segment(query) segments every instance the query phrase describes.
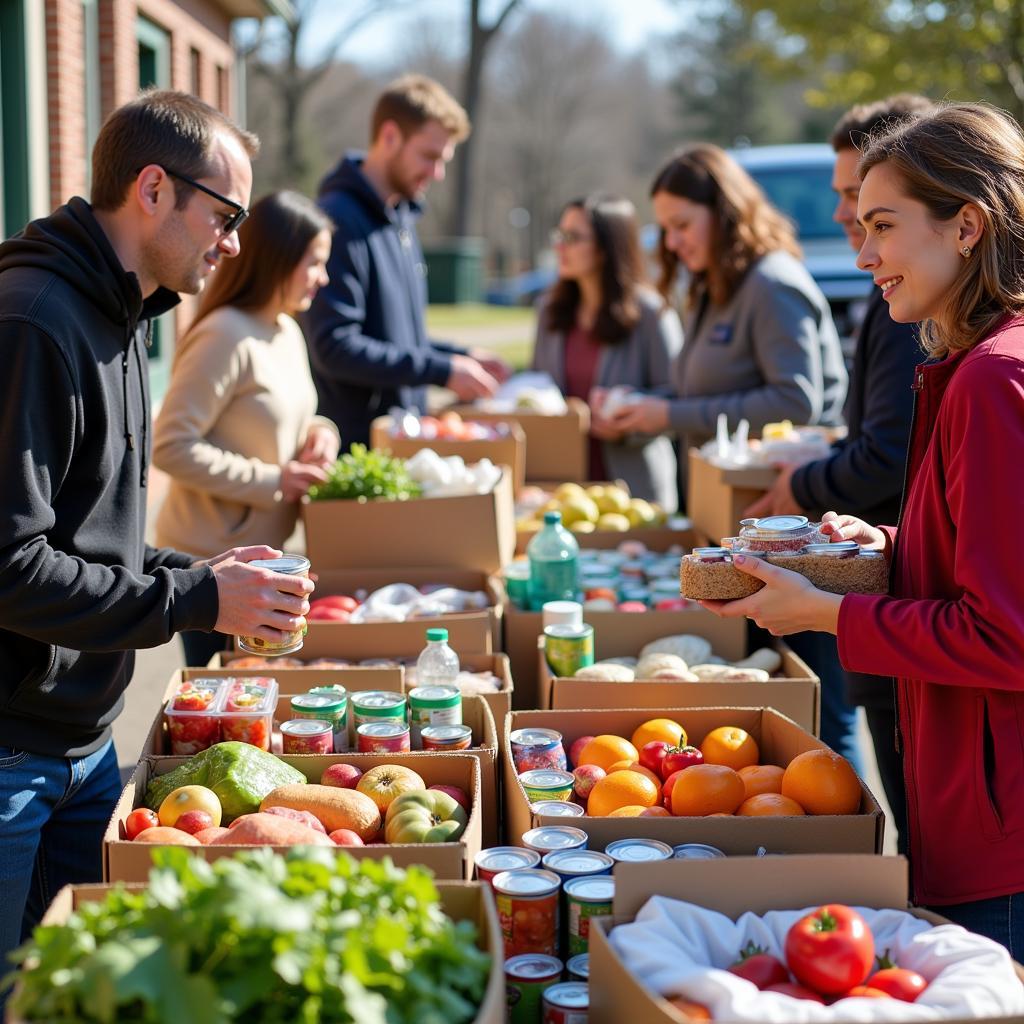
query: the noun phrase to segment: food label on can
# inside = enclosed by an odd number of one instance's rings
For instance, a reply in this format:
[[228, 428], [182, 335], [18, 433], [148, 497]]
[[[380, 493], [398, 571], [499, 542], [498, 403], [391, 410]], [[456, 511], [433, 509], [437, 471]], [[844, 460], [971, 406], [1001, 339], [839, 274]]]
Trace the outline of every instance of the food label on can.
[[568, 939], [569, 957], [589, 952], [589, 935], [592, 918], [612, 915], [612, 902], [582, 902], [569, 898], [568, 903]]
[[510, 957], [526, 953], [539, 953], [553, 956], [557, 955], [559, 895], [557, 891], [534, 899], [497, 893], [496, 900], [504, 940], [505, 956]]
[[558, 677], [572, 677], [580, 669], [594, 664], [594, 635], [592, 627], [586, 626], [579, 628], [552, 626], [545, 629], [545, 638], [544, 642], [546, 659], [553, 673]]

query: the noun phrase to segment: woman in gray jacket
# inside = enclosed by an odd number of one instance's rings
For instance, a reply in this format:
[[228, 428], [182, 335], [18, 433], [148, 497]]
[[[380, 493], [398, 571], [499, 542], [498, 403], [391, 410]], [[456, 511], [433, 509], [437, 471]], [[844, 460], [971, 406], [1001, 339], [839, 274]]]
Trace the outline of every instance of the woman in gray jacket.
[[550, 373], [564, 394], [589, 402], [592, 416], [589, 474], [591, 480], [621, 479], [627, 482], [634, 496], [658, 502], [668, 512], [677, 509], [675, 454], [667, 436], [635, 435], [612, 424], [613, 404], [604, 409], [612, 387], [640, 393], [669, 395], [672, 391], [671, 368], [682, 347], [682, 329], [677, 315], [654, 290], [646, 287], [634, 207], [627, 199], [599, 194], [568, 203], [552, 238], [558, 257], [558, 280], [541, 304], [532, 368]]

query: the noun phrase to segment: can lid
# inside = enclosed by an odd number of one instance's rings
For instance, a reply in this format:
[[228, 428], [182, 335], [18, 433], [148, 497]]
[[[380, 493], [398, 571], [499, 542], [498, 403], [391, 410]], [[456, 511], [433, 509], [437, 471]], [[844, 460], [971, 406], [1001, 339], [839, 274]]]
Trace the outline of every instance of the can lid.
[[306, 557], [299, 555], [283, 554], [282, 556], [272, 559], [260, 559], [249, 561], [249, 565], [270, 570], [274, 572], [285, 574], [299, 574], [309, 571], [311, 563]]
[[421, 728], [421, 734], [423, 738], [442, 743], [453, 743], [472, 736], [472, 730], [470, 726], [461, 724], [453, 725], [429, 726]]
[[611, 869], [614, 864], [613, 858], [599, 851], [581, 850], [556, 850], [545, 855], [543, 859], [543, 866], [562, 874], [597, 874]]
[[563, 968], [562, 961], [555, 957], [547, 955], [530, 953], [519, 955], [505, 959], [504, 969], [506, 974], [518, 978], [541, 978], [553, 975], [561, 975]]
[[534, 867], [540, 864], [541, 858], [537, 851], [521, 847], [497, 847], [479, 851], [474, 858], [475, 866], [496, 872], [525, 869]]
[[550, 800], [543, 800], [530, 804], [534, 814], [562, 817], [580, 817], [585, 816], [585, 809], [580, 805], [566, 801]]
[[632, 862], [641, 862], [665, 860], [672, 857], [672, 848], [667, 844], [657, 840], [636, 838], [630, 838], [615, 841], [607, 845], [605, 851], [617, 861]]
[[860, 545], [855, 541], [843, 541], [808, 544], [804, 546], [804, 552], [808, 554], [821, 555], [832, 557], [845, 557], [854, 556], [860, 551]]
[[521, 773], [518, 777], [522, 784], [531, 788], [558, 789], [573, 785], [575, 780], [572, 773], [555, 769], [541, 768], [543, 769], [534, 769]]
[[535, 728], [524, 728], [512, 732], [509, 737], [512, 744], [517, 746], [536, 747], [545, 747], [562, 742], [562, 734], [556, 730]]
[[362, 707], [373, 708], [391, 708], [404, 705], [406, 699], [403, 694], [392, 691], [363, 691], [352, 694], [352, 704]]
[[495, 892], [509, 895], [538, 896], [558, 891], [562, 882], [555, 873], [544, 869], [528, 868], [500, 872], [490, 881]]
[[388, 737], [402, 736], [409, 732], [409, 727], [405, 723], [392, 720], [378, 722], [364, 723], [357, 727], [357, 734], [365, 736]]
[[598, 875], [571, 879], [564, 883], [565, 893], [578, 901], [587, 902], [608, 902], [613, 899], [615, 891], [615, 881], [613, 877], [608, 875]]
[[317, 719], [294, 719], [282, 722], [280, 728], [281, 734], [304, 736], [320, 735], [333, 732], [333, 726], [331, 722]]
[[588, 838], [587, 833], [581, 829], [570, 826], [554, 825], [550, 826], [542, 826], [529, 830], [523, 834], [522, 841], [530, 847], [550, 850], [561, 850], [579, 847], [586, 844]]
[[297, 709], [328, 712], [343, 711], [347, 702], [345, 698], [339, 695], [307, 693], [293, 696], [290, 702], [292, 709]]
[[589, 1004], [589, 987], [587, 983], [573, 982], [566, 982], [549, 987], [543, 993], [543, 1002], [556, 1006], [577, 1009], [587, 1008]]
[[445, 628], [431, 628], [426, 630], [426, 637], [428, 642], [436, 642], [447, 641], [449, 636], [448, 630]]
[[461, 699], [461, 692], [458, 687], [445, 685], [416, 686], [407, 693], [410, 699], [426, 702], [443, 702]]
[[806, 528], [809, 524], [809, 520], [806, 516], [794, 515], [775, 515], [757, 519], [753, 525], [758, 531], [779, 532], [789, 532]]
[[566, 964], [567, 971], [571, 974], [575, 974], [582, 977], [589, 977], [589, 953], [583, 953], [575, 956], [569, 959]]
[[691, 843], [677, 845], [673, 849], [673, 858], [678, 859], [716, 859], [725, 857], [724, 852], [717, 848], [708, 844]]

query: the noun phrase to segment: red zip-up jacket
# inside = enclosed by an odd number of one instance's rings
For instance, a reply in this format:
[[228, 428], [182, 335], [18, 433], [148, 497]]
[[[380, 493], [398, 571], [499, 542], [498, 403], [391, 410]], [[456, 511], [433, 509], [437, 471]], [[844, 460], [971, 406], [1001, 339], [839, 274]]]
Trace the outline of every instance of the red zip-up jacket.
[[1024, 892], [1024, 482], [1024, 318], [1008, 318], [971, 350], [915, 370], [916, 408], [910, 443], [904, 505], [898, 532], [892, 530], [891, 596], [848, 595], [842, 601], [838, 625], [839, 652], [846, 669], [896, 677], [915, 902], [923, 904], [957, 903]]

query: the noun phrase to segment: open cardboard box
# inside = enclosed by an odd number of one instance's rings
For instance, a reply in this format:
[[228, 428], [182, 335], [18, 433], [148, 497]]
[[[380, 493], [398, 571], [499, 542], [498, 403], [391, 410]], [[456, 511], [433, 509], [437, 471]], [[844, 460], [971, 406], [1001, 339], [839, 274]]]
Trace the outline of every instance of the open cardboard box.
[[389, 451], [396, 457], [408, 459], [424, 448], [429, 448], [443, 458], [454, 456], [461, 457], [469, 465], [487, 458], [496, 465], [509, 467], [515, 494], [523, 487], [526, 477], [526, 438], [523, 429], [515, 422], [506, 423], [507, 435], [493, 439], [467, 440], [393, 437], [391, 433], [394, 420], [389, 416], [382, 416], [373, 420], [370, 429], [371, 448]]
[[697, 449], [690, 449], [688, 467], [687, 512], [697, 533], [710, 544], [717, 545], [723, 537], [736, 536], [740, 528], [740, 521], [746, 508], [771, 488], [778, 474], [772, 467], [751, 467], [740, 469], [721, 469], [703, 457]]
[[773, 644], [783, 660], [778, 674], [766, 682], [736, 682], [726, 681], [682, 682], [642, 680], [627, 683], [605, 682], [589, 679], [553, 677], [541, 644], [538, 649], [539, 696], [542, 708], [563, 709], [633, 707], [678, 707], [767, 706], [775, 709], [815, 736], [820, 735], [820, 681], [803, 660], [782, 641], [776, 639]]
[[[437, 881], [442, 910], [454, 921], [470, 921], [477, 926], [477, 947], [491, 956], [491, 966], [484, 998], [472, 1024], [504, 1024], [506, 1005], [505, 994], [503, 940], [499, 921], [490, 886], [477, 882]], [[95, 902], [104, 898], [115, 886], [108, 884], [65, 886], [58, 892], [42, 919], [42, 925], [56, 926], [65, 924], [72, 913], [87, 902]], [[130, 891], [138, 891], [144, 888], [144, 884], [136, 883], [123, 886]], [[7, 1024], [24, 1024], [20, 1019], [8, 1013]]]
[[629, 738], [638, 726], [653, 718], [667, 717], [684, 726], [690, 744], [699, 746], [708, 732], [720, 726], [731, 725], [747, 730], [760, 746], [760, 763], [786, 766], [797, 754], [826, 745], [791, 720], [769, 708], [716, 708], [551, 710], [511, 712], [506, 721], [503, 738], [506, 839], [519, 846], [524, 832], [539, 825], [571, 824], [589, 833], [589, 848], [602, 850], [615, 839], [640, 837], [658, 839], [673, 845], [685, 843], [707, 843], [730, 855], [752, 855], [762, 846], [770, 853], [881, 853], [885, 815], [863, 782], [860, 808], [856, 814], [791, 817], [671, 817], [667, 818], [559, 817], [535, 814], [516, 773], [509, 737], [512, 731], [529, 726], [560, 731], [566, 751], [580, 736], [610, 734]]
[[363, 502], [356, 500], [301, 501], [307, 552], [316, 573], [336, 569], [429, 566], [493, 572], [512, 558], [516, 546], [512, 480], [509, 470], [504, 470], [498, 483], [489, 494], [415, 499], [405, 501], [379, 500]]
[[[479, 760], [466, 752], [450, 753], [429, 752], [423, 753], [384, 755], [368, 754], [282, 755], [281, 760], [303, 772], [309, 782], [317, 783], [328, 764], [351, 763], [364, 771], [382, 764], [400, 764], [417, 772], [428, 786], [438, 784], [458, 786], [471, 795], [472, 805], [466, 830], [456, 842], [429, 844], [386, 844], [342, 848], [357, 859], [390, 857], [397, 866], [420, 864], [429, 867], [437, 877], [458, 880], [472, 878], [475, 854], [482, 848], [482, 818], [481, 773]], [[133, 842], [125, 837], [124, 822], [131, 810], [144, 805], [145, 793], [151, 778], [165, 774], [188, 760], [180, 757], [146, 758], [139, 762], [116, 805], [103, 839], [103, 868], [105, 881], [141, 882], [146, 880], [152, 863], [151, 852], [159, 845]], [[235, 845], [192, 847], [188, 849], [210, 861], [254, 847]], [[271, 847], [275, 852], [284, 853], [290, 847]]]
[[485, 412], [472, 405], [456, 405], [453, 409], [464, 418], [487, 423], [517, 423], [521, 428], [526, 438], [526, 477], [528, 481], [541, 480], [576, 481], [585, 480], [588, 475], [588, 442], [590, 422], [589, 406], [580, 399], [570, 397], [565, 400], [568, 407], [566, 414], [553, 416], [527, 411], [500, 413]]
[[[747, 911], [762, 914], [774, 910], [795, 910], [836, 903], [879, 909], [887, 908], [904, 909], [913, 915], [936, 924], [946, 923], [944, 917], [908, 906], [907, 862], [904, 858], [848, 854], [813, 854], [782, 857], [740, 857], [702, 861], [679, 861], [617, 865], [613, 917], [593, 920], [590, 935], [590, 1024], [684, 1024], [690, 1020], [646, 986], [625, 965], [609, 942], [608, 934], [617, 925], [631, 922], [649, 898], [656, 895], [686, 901], [721, 913], [735, 920]], [[1024, 970], [1015, 964], [1016, 973], [1024, 982]], [[1020, 1021], [1014, 1016], [987, 1020]], [[967, 1020], [950, 1020], [950, 1024], [968, 1024]]]

